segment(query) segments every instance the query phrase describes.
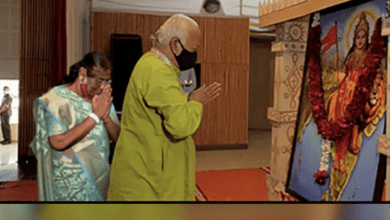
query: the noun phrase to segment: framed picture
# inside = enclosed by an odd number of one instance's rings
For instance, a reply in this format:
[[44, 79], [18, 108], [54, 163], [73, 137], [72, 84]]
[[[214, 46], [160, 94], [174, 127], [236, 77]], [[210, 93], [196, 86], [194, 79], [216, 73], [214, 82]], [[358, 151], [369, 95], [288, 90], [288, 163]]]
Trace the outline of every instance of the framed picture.
[[387, 13], [387, 5], [385, 0], [374, 0], [372, 1], [351, 1], [322, 11], [312, 15], [307, 50], [306, 61], [295, 133], [288, 177], [286, 185], [286, 192], [303, 201], [381, 201], [385, 176], [385, 157], [377, 152], [378, 135], [385, 133], [387, 65], [386, 38], [381, 36], [381, 16]]

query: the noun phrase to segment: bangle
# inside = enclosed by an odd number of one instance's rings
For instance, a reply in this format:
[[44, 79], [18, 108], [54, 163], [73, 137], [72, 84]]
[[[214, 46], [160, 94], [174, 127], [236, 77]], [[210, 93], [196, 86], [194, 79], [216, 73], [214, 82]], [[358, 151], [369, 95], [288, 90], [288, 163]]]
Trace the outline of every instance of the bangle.
[[99, 123], [99, 119], [100, 120], [97, 115], [92, 112], [88, 115], [88, 116], [93, 119], [96, 123]]

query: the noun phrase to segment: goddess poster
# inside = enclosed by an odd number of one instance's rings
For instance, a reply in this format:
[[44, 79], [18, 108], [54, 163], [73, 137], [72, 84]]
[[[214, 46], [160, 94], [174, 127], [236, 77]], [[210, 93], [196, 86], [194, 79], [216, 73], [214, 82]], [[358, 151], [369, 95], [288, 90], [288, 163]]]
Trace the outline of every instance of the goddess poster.
[[381, 36], [381, 15], [387, 13], [385, 0], [353, 1], [320, 12], [312, 17], [312, 24], [309, 31], [308, 50], [306, 58], [306, 73], [303, 78], [301, 98], [290, 166], [286, 189], [287, 192], [303, 200], [314, 201], [370, 201], [377, 200], [383, 185], [385, 167], [377, 150], [378, 135], [384, 134], [386, 114], [385, 93], [386, 77], [387, 73], [386, 60], [386, 39]]

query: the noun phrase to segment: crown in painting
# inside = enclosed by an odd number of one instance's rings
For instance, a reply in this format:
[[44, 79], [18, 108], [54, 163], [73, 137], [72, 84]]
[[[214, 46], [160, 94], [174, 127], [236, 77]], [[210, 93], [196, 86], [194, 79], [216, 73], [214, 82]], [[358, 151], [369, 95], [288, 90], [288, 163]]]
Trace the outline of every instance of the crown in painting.
[[356, 37], [356, 34], [363, 30], [364, 31], [368, 34], [369, 28], [369, 24], [366, 18], [367, 17], [365, 13], [366, 12], [362, 12], [359, 17], [359, 21], [357, 25], [356, 24], [355, 32], [354, 32]]

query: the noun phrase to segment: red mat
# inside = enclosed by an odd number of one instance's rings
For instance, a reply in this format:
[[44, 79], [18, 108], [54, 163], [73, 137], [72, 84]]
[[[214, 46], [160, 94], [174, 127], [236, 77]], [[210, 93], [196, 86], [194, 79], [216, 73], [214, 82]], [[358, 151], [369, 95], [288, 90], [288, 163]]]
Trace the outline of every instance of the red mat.
[[38, 190], [37, 181], [35, 180], [24, 180], [22, 181], [16, 181], [3, 183], [5, 184], [0, 187], [0, 201], [9, 201], [7, 202], [16, 201], [38, 201]]
[[208, 201], [268, 201], [268, 190], [266, 184], [266, 172], [259, 168], [254, 168], [250, 169], [224, 170], [201, 171], [196, 173], [197, 188], [201, 190]]
[[[268, 201], [268, 190], [266, 184], [266, 174], [270, 173], [270, 167], [264, 167], [262, 168], [227, 170], [222, 170], [202, 171], [196, 173], [196, 200], [199, 201]], [[295, 201], [295, 199], [283, 193], [282, 198], [287, 197], [282, 200], [288, 202]], [[386, 201], [385, 197], [386, 193], [386, 186], [384, 186], [382, 197], [382, 201]]]
[[[229, 170], [209, 171], [202, 171], [196, 173], [197, 182], [195, 195], [197, 201], [268, 201], [268, 192], [265, 181], [266, 171], [258, 168], [254, 168], [252, 169]], [[10, 202], [15, 201], [38, 201], [38, 188], [36, 180], [26, 180], [22, 181], [7, 182], [1, 185], [0, 186], [0, 201], [2, 202], [6, 201]], [[384, 187], [382, 201], [385, 201], [386, 187]]]

